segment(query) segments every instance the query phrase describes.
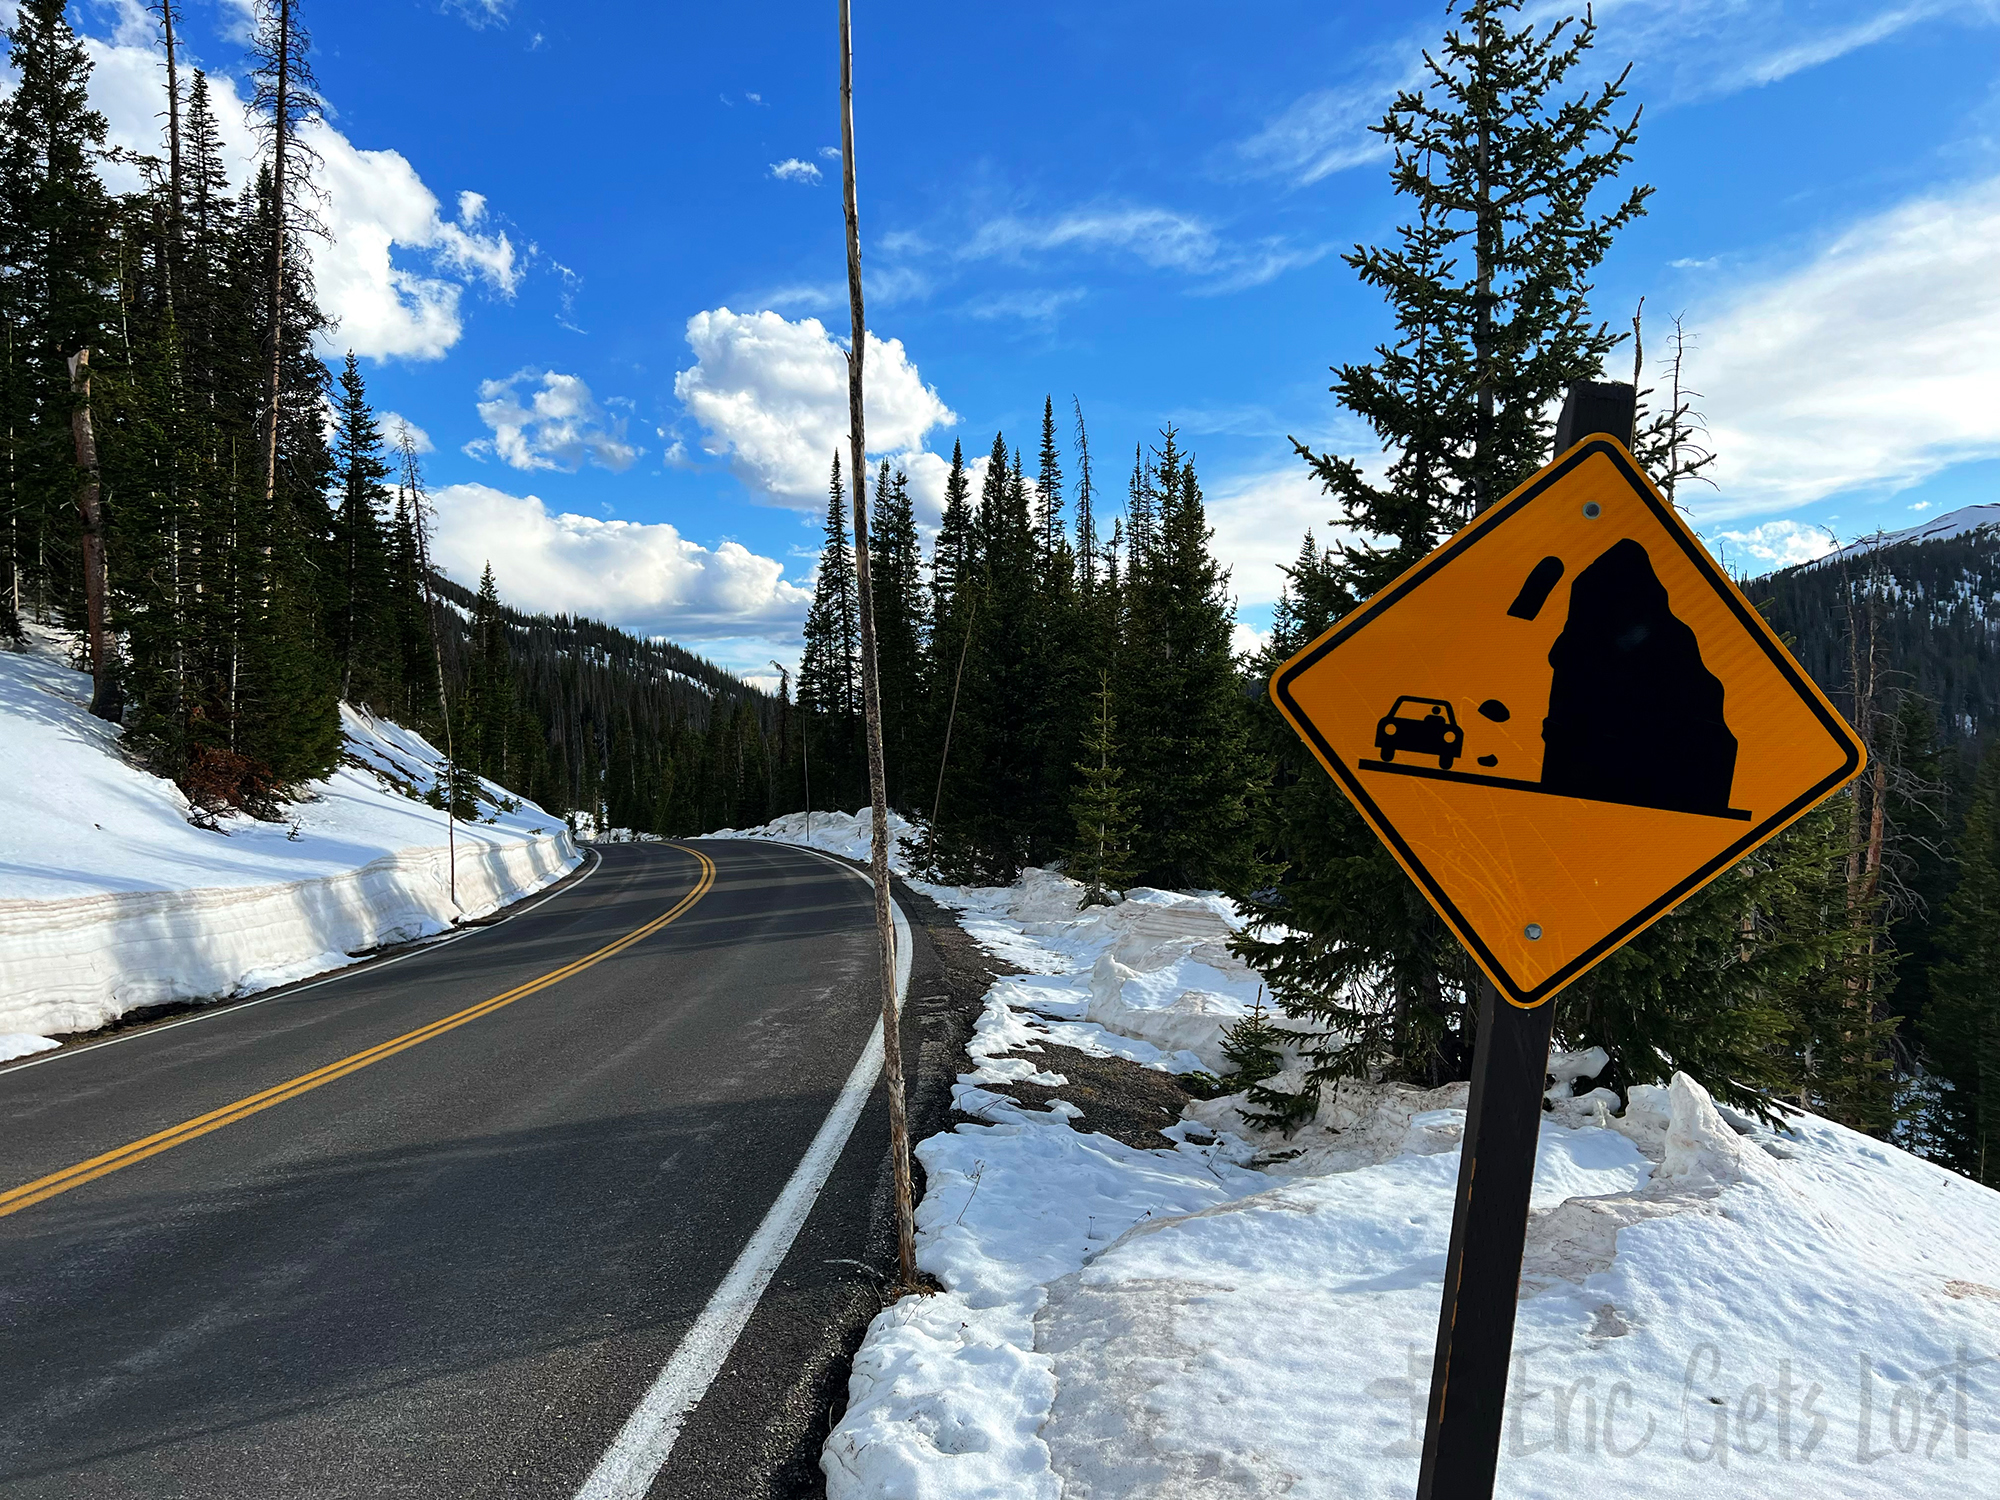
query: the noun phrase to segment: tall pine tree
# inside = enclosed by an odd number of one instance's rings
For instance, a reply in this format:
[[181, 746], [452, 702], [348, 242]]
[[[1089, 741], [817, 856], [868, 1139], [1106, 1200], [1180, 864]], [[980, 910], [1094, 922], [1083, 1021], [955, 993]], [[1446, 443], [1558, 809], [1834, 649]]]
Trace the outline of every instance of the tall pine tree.
[[[1297, 448], [1339, 506], [1341, 524], [1381, 542], [1350, 542], [1329, 554], [1303, 557], [1291, 580], [1299, 640], [1276, 641], [1256, 666], [1265, 675], [1291, 650], [1388, 581], [1549, 458], [1550, 414], [1571, 381], [1595, 376], [1617, 339], [1588, 310], [1589, 277], [1618, 230], [1642, 213], [1648, 189], [1614, 190], [1636, 135], [1637, 115], [1622, 116], [1623, 79], [1570, 93], [1569, 81], [1595, 40], [1592, 21], [1522, 22], [1520, 0], [1456, 0], [1443, 44], [1427, 54], [1422, 84], [1400, 93], [1376, 131], [1393, 152], [1392, 183], [1409, 206], [1396, 244], [1355, 250], [1347, 264], [1389, 299], [1395, 332], [1370, 361], [1337, 366], [1334, 394], [1373, 429], [1391, 460], [1379, 483], [1358, 460]], [[1400, 870], [1268, 707], [1259, 704], [1257, 742], [1275, 766], [1264, 852], [1286, 866], [1277, 891], [1250, 900], [1255, 936], [1245, 947], [1289, 1015], [1320, 1022], [1342, 1039], [1318, 1057], [1319, 1076], [1386, 1069], [1429, 1085], [1462, 1076], [1470, 1061], [1472, 966]]]

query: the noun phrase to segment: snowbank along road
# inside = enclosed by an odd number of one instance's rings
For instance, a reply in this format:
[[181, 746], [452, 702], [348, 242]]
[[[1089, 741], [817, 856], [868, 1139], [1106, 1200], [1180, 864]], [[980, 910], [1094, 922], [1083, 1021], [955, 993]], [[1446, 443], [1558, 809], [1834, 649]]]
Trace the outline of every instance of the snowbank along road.
[[880, 1205], [885, 1107], [871, 1087], [880, 1056], [869, 888], [848, 868], [782, 845], [604, 846], [601, 869], [500, 926], [433, 950], [237, 1008], [0, 1069], [0, 1492], [10, 1496], [381, 1496], [779, 1494], [815, 1476], [833, 1329], [850, 1316]]

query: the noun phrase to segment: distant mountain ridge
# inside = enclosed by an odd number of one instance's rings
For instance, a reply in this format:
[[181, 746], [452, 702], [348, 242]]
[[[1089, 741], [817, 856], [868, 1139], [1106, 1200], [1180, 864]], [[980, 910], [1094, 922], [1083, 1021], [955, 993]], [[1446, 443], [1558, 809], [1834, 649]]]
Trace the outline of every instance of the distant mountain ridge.
[[2000, 527], [2000, 502], [1963, 507], [1906, 529], [1861, 538], [1838, 550], [1814, 561], [1819, 564], [1845, 559], [1888, 547], [1951, 540], [1979, 531]]
[[1974, 751], [2000, 720], [2000, 504], [1967, 506], [1903, 531], [1862, 539], [1825, 557], [1750, 581], [1744, 590], [1788, 641], [1800, 661], [1843, 710], [1847, 710], [1849, 598], [1873, 598], [1878, 640], [1893, 684], [1928, 701], [1937, 716], [1940, 742]]

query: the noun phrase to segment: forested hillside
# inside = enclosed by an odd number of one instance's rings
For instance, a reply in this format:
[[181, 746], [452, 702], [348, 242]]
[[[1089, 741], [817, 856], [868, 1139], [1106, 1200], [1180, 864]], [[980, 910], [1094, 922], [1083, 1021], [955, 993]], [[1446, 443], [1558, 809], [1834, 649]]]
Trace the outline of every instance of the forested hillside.
[[[669, 751], [732, 763], [778, 719], [769, 698], [686, 651], [587, 621], [525, 617], [501, 607], [490, 577], [479, 596], [440, 577], [428, 561], [431, 511], [414, 443], [382, 432], [358, 361], [323, 362], [329, 324], [315, 297], [312, 248], [323, 240], [311, 157], [298, 128], [317, 114], [308, 36], [293, 5], [263, 7], [252, 50], [267, 157], [254, 182], [232, 191], [205, 75], [180, 75], [165, 7], [161, 154], [140, 162], [148, 187], [122, 196], [104, 190], [105, 122], [89, 105], [89, 59], [54, 0], [25, 4], [7, 38], [20, 85], [0, 106], [0, 389], [7, 512], [0, 636], [18, 637], [24, 619], [74, 628], [95, 683], [92, 711], [127, 728], [127, 746], [205, 807], [261, 810], [336, 763], [341, 698], [451, 744], [461, 771], [486, 773], [561, 812], [584, 808], [648, 830]], [[679, 819], [692, 828], [735, 818], [737, 798], [682, 771]], [[714, 720], [735, 755], [706, 743]]]
[[1895, 542], [1784, 570], [1751, 584], [1748, 590], [1780, 632], [1794, 641], [1801, 661], [1845, 708], [1851, 708], [1850, 622], [1873, 640], [1895, 689], [1927, 703], [1935, 717], [1939, 739], [1976, 757], [2000, 710], [2000, 535], [1989, 528], [1935, 540]]

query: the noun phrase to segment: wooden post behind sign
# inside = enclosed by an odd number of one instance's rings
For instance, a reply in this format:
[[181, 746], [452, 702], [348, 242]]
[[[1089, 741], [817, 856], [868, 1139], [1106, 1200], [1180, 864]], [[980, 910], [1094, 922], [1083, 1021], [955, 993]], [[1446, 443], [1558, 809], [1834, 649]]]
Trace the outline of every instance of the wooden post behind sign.
[[[1505, 1001], [1490, 979], [1480, 979], [1476, 1044], [1417, 1495], [1419, 1500], [1487, 1500], [1492, 1495], [1503, 1430], [1506, 1394], [1521, 1268], [1553, 1028], [1554, 999], [1527, 1010]], [[1597, 432], [1631, 445], [1635, 395], [1630, 385], [1578, 382], [1569, 391], [1557, 428], [1557, 452]]]

